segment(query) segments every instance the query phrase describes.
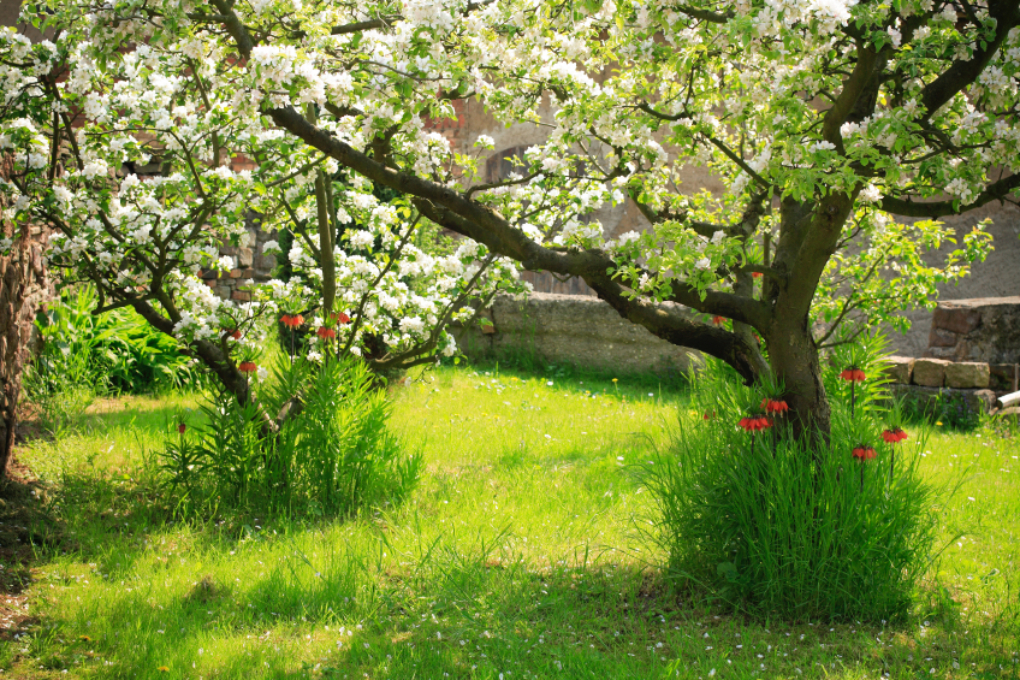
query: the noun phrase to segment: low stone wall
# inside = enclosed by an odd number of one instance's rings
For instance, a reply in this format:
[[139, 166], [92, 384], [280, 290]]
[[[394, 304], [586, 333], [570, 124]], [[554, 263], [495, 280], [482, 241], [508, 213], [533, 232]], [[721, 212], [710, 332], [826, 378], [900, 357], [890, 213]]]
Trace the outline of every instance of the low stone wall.
[[905, 397], [927, 403], [932, 403], [938, 400], [960, 404], [962, 408], [975, 412], [981, 410], [988, 412], [994, 407], [997, 394], [1015, 391], [1017, 383], [1020, 379], [1020, 365], [995, 365], [996, 371], [988, 362], [968, 361], [950, 361], [945, 359], [900, 357], [893, 356], [885, 373], [892, 383], [891, 391], [894, 396]]
[[497, 297], [490, 309], [481, 313], [493, 324], [479, 329], [476, 325], [455, 327], [454, 334], [462, 351], [469, 357], [497, 357], [508, 353], [523, 352], [553, 363], [568, 363], [584, 367], [624, 373], [650, 372], [665, 373], [688, 370], [697, 353], [677, 347], [653, 335], [643, 328], [624, 319], [604, 301], [587, 296], [532, 293], [525, 301], [519, 301], [506, 296]]

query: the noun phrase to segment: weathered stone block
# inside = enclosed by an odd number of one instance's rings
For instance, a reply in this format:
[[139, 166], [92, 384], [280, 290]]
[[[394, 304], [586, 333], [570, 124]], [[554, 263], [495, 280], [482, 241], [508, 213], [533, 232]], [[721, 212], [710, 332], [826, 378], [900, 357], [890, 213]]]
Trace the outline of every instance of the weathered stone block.
[[945, 383], [947, 387], [956, 388], [972, 388], [985, 389], [989, 387], [990, 381], [990, 371], [988, 363], [978, 362], [955, 362], [948, 365], [945, 370]]
[[242, 270], [234, 268], [229, 273], [229, 278], [234, 279], [241, 278], [242, 274]]
[[215, 270], [204, 270], [200, 273], [202, 278], [208, 280], [214, 280], [219, 278], [219, 272]]
[[915, 360], [912, 379], [914, 384], [922, 386], [935, 387], [942, 387], [945, 379], [945, 371], [950, 362], [943, 359], [925, 358]]
[[219, 251], [220, 255], [224, 256], [237, 257], [239, 252], [240, 248], [236, 246], [222, 245], [224, 246], [220, 246]]
[[251, 302], [251, 293], [248, 291], [235, 290], [231, 295], [231, 298], [236, 301], [245, 302]]
[[957, 334], [947, 330], [939, 328], [933, 326], [929, 336], [929, 347], [955, 347], [959, 340], [959, 338]]
[[915, 361], [915, 359], [910, 357], [893, 356], [888, 358], [889, 364], [885, 370], [886, 375], [894, 384], [910, 384]]
[[933, 314], [932, 329], [941, 329], [959, 334], [966, 334], [977, 328], [981, 322], [981, 311], [968, 306], [955, 306], [951, 301], [938, 306]]
[[250, 267], [253, 262], [253, 253], [251, 248], [239, 248], [237, 256], [238, 258], [238, 263], [241, 268]]
[[[941, 301], [934, 313], [926, 356], [950, 356], [957, 361], [979, 361], [997, 364], [1020, 362], [1020, 296], [995, 298], [978, 298]], [[936, 330], [957, 334], [957, 343], [947, 352], [939, 344], [948, 341], [948, 336], [937, 334]]]

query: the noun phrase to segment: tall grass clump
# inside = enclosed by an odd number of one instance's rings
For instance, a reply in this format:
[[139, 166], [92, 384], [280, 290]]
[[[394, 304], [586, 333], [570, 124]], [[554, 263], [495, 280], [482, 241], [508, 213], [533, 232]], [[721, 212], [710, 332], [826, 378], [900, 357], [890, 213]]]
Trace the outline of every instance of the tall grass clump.
[[399, 502], [411, 492], [420, 478], [421, 460], [418, 455], [405, 456], [400, 442], [387, 428], [392, 409], [384, 391], [374, 387], [375, 378], [362, 361], [329, 361], [321, 367], [299, 357], [284, 363], [267, 379], [252, 378], [257, 399], [243, 405], [227, 390], [213, 393], [194, 416], [183, 415], [169, 427], [168, 439], [160, 458], [170, 488], [177, 492], [181, 508], [205, 513], [223, 507], [300, 516], [349, 515], [367, 507]]
[[[895, 414], [882, 399], [880, 342], [834, 356], [826, 380], [834, 411], [830, 442], [813, 444], [794, 437], [784, 422], [780, 387], [775, 385], [749, 391], [724, 367], [712, 363], [698, 376], [698, 407], [681, 414], [672, 449], [647, 468], [646, 482], [657, 500], [659, 537], [668, 553], [668, 574], [676, 584], [698, 589], [733, 606], [794, 619], [891, 619], [906, 613], [919, 581], [931, 564], [938, 529], [937, 490], [923, 480], [918, 467], [926, 436], [923, 431], [910, 432], [904, 441]], [[851, 385], [849, 370], [861, 371], [866, 378]], [[770, 425], [761, 430], [749, 424], [764, 417]], [[853, 413], [848, 395], [854, 389]]]

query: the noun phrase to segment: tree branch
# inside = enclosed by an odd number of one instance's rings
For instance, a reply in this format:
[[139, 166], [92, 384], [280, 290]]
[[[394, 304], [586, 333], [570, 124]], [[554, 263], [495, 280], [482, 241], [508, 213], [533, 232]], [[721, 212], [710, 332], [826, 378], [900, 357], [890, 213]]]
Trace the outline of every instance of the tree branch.
[[1020, 172], [987, 186], [971, 203], [957, 206], [955, 201], [915, 202], [911, 200], [888, 197], [883, 198], [881, 205], [882, 210], [902, 216], [935, 218], [961, 214], [966, 211], [974, 209], [996, 200], [1005, 201], [1009, 193], [1014, 190], [1020, 189]]
[[1008, 36], [1011, 30], [1020, 24], [1020, 4], [1014, 0], [1001, 0], [989, 3], [989, 14], [996, 22], [995, 37], [982, 49], [978, 49], [970, 60], [956, 60], [933, 81], [923, 88], [920, 97], [920, 102], [925, 108], [925, 112], [920, 121], [927, 121], [944, 105], [957, 94], [973, 83], [987, 66]]

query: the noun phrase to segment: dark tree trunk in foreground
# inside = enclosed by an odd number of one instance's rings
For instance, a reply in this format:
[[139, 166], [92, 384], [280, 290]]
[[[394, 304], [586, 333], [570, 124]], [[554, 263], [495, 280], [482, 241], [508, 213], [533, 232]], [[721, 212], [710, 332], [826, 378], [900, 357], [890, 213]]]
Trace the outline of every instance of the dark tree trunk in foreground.
[[52, 288], [43, 254], [47, 237], [43, 229], [34, 226], [30, 232], [14, 234], [10, 225], [3, 224], [4, 237], [13, 239], [14, 243], [9, 254], [0, 258], [0, 470], [6, 478], [12, 456], [17, 424], [17, 411], [24, 367], [29, 355], [29, 344], [38, 307], [52, 294]]
[[[21, 233], [15, 233], [12, 225], [6, 223], [2, 225], [2, 237], [12, 239], [14, 243], [9, 253], [0, 257], [0, 476], [7, 477], [12, 456], [17, 424], [17, 412], [24, 368], [29, 352], [29, 344], [38, 307], [53, 294], [53, 290], [43, 255], [48, 237], [44, 227], [34, 227]], [[0, 26], [14, 26], [34, 42], [44, 37], [33, 27], [16, 24], [22, 0], [4, 0], [0, 5]], [[9, 177], [10, 160], [5, 158], [0, 166], [0, 176]]]

